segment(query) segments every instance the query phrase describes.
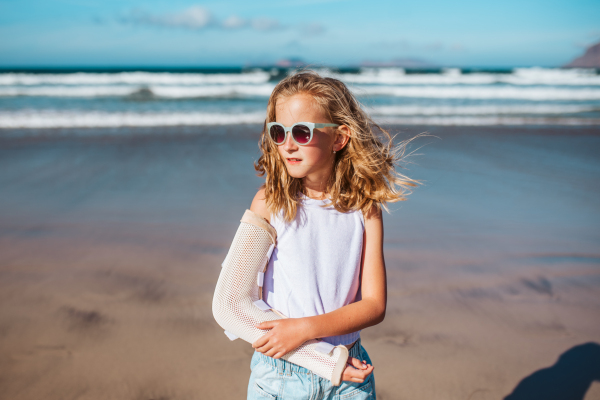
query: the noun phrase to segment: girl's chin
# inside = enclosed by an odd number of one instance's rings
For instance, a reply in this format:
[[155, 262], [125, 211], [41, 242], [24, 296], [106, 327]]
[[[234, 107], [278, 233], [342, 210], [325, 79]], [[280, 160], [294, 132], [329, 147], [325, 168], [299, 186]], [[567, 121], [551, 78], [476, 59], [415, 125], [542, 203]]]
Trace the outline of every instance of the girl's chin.
[[295, 168], [289, 168], [288, 166], [287, 170], [288, 174], [289, 175], [294, 178], [300, 179], [305, 177], [307, 175]]

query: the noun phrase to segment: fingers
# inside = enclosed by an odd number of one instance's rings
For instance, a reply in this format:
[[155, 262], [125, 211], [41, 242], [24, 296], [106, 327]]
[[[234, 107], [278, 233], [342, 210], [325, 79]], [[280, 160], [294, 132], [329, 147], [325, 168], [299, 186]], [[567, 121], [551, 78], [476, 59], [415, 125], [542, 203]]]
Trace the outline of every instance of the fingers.
[[277, 340], [272, 339], [271, 334], [267, 333], [258, 339], [253, 343], [252, 342], [252, 347], [257, 351], [271, 357], [275, 358], [279, 358], [285, 354], [277, 345], [276, 347]]
[[359, 378], [353, 377], [348, 380], [351, 382], [358, 383], [362, 383], [364, 382], [364, 378]]
[[272, 346], [267, 345], [259, 348], [256, 348], [255, 350], [262, 353], [267, 356], [277, 359], [278, 359], [287, 354], [287, 351], [276, 348]]
[[[266, 334], [262, 336], [253, 343], [252, 342], [252, 346], [256, 349], [261, 352], [264, 352], [257, 349], [263, 346], [269, 341], [270, 337], [269, 333], [266, 333]], [[269, 330], [273, 329], [276, 325], [277, 321], [266, 321], [254, 326], [257, 328], [263, 330]]]
[[265, 352], [262, 353], [266, 355], [266, 356], [273, 357], [278, 353], [278, 350], [273, 348], [271, 348]]
[[362, 362], [355, 358], [351, 357], [349, 357], [349, 364], [350, 364], [357, 369], [362, 369], [360, 370], [367, 368], [367, 365], [365, 361]]
[[270, 338], [270, 334], [268, 333], [262, 336], [254, 342], [252, 343], [252, 347], [258, 350], [258, 348], [262, 347], [268, 342]]
[[351, 375], [354, 373], [348, 373], [343, 375], [342, 380], [345, 381], [353, 382], [358, 383], [363, 383], [366, 378], [366, 377], [359, 376], [355, 376]]
[[266, 345], [259, 348], [256, 348], [256, 351], [260, 352], [267, 356], [271, 357], [275, 359], [278, 359], [287, 354], [287, 351], [275, 347], [269, 344]]
[[269, 344], [261, 348], [256, 350], [268, 356], [276, 359], [280, 358], [289, 352], [290, 351], [285, 349], [280, 346], [278, 346], [277, 346]]
[[271, 335], [267, 333], [255, 341], [252, 345], [253, 348], [258, 351], [264, 353], [273, 347], [273, 343], [270, 343]]
[[369, 366], [367, 369], [363, 370], [356, 370], [356, 369], [352, 372], [350, 373], [348, 377], [350, 381], [359, 383], [363, 383], [366, 378], [371, 374], [374, 368], [373, 366]]
[[372, 365], [366, 364], [366, 361], [361, 362], [354, 358], [349, 358], [348, 363], [342, 375], [342, 380], [351, 382], [362, 383], [366, 378], [369, 375], [373, 372], [374, 368]]
[[363, 371], [365, 379], [368, 375], [370, 375], [374, 370], [374, 366], [372, 365], [367, 364], [367, 368], [364, 370]]
[[254, 326], [257, 328], [263, 330], [268, 330], [272, 329], [277, 325], [277, 321], [266, 321]]
[[261, 353], [266, 354], [270, 349], [271, 351], [272, 346], [266, 345], [264, 346], [260, 346], [262, 347], [255, 348], [255, 350]]

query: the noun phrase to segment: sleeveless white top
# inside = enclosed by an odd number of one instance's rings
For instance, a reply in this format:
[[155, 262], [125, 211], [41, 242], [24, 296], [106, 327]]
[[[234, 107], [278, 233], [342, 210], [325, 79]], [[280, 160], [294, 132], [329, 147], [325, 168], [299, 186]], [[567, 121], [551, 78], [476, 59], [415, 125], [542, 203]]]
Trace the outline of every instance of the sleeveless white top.
[[[281, 216], [271, 215], [271, 222], [277, 232], [277, 244], [271, 257], [264, 281], [263, 298], [271, 307], [292, 318], [308, 317], [328, 313], [360, 299], [360, 284], [359, 280], [363, 241], [364, 221], [362, 210], [340, 214], [333, 206], [322, 207], [329, 200], [316, 200], [303, 196], [295, 220], [290, 223], [285, 223]], [[359, 331], [348, 334], [323, 338], [323, 340], [335, 345], [352, 343], [359, 338]]]

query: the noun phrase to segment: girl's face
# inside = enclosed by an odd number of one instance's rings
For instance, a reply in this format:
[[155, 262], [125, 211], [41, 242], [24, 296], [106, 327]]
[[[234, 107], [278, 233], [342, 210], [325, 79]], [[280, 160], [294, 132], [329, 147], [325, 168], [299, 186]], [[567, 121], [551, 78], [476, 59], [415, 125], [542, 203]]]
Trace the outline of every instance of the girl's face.
[[[336, 128], [330, 127], [319, 129], [314, 128], [312, 141], [307, 145], [299, 146], [293, 141], [289, 132], [284, 143], [278, 146], [278, 151], [285, 163], [288, 173], [295, 178], [301, 178], [306, 181], [324, 184], [327, 180], [332, 170], [334, 159], [333, 149], [337, 151], [343, 147], [339, 145], [339, 135], [335, 134]], [[310, 95], [304, 94], [299, 94], [288, 98], [281, 98], [277, 100], [275, 108], [277, 122], [289, 127], [298, 122], [331, 123], [329, 119]]]

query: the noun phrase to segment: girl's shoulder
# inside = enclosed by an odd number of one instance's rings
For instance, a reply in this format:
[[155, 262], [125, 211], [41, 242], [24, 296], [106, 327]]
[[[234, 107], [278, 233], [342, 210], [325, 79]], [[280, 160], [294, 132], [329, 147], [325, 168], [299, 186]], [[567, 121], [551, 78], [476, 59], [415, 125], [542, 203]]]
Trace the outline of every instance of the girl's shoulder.
[[270, 213], [267, 206], [266, 202], [265, 191], [264, 187], [261, 187], [255, 195], [250, 207], [250, 210], [260, 215], [270, 223]]
[[378, 240], [381, 245], [383, 244], [383, 214], [381, 208], [376, 206], [372, 206], [368, 211], [363, 213], [365, 233], [366, 236], [369, 237], [369, 241], [373, 242], [374, 240]]
[[369, 210], [365, 211], [361, 211], [363, 215], [365, 221], [378, 220], [382, 220], [382, 212], [381, 207], [378, 207], [374, 205]]

